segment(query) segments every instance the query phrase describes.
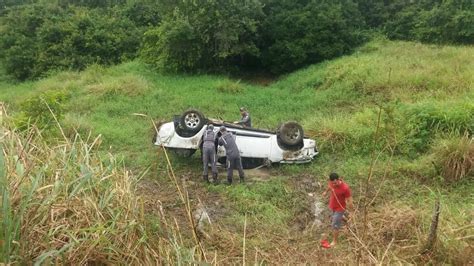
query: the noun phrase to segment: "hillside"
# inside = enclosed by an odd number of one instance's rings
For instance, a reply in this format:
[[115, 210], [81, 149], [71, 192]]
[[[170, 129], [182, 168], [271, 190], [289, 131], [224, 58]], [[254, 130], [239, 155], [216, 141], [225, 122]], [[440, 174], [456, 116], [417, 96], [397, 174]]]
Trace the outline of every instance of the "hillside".
[[[28, 128], [28, 121], [37, 120], [48, 143], [60, 138], [73, 139], [77, 131], [96, 146], [97, 156], [104, 158], [109, 153], [116, 155], [133, 177], [140, 178], [135, 195], [144, 201], [143, 231], [150, 233], [145, 241], [148, 248], [159, 250], [161, 262], [181, 260], [186, 264], [200, 259], [215, 263], [304, 263], [343, 262], [380, 263], [445, 263], [462, 264], [473, 263], [469, 255], [473, 250], [473, 210], [474, 144], [471, 139], [474, 129], [474, 49], [470, 47], [435, 46], [409, 42], [396, 42], [380, 39], [368, 43], [349, 56], [311, 66], [278, 79], [266, 87], [221, 76], [201, 75], [166, 75], [157, 73], [137, 60], [108, 68], [93, 66], [82, 72], [60, 72], [42, 80], [13, 84], [4, 79], [0, 83], [0, 99], [5, 102], [17, 128]], [[167, 164], [165, 153], [150, 144], [153, 133], [151, 121], [167, 120], [189, 108], [200, 109], [205, 115], [232, 121], [238, 118], [238, 106], [249, 107], [255, 127], [273, 129], [282, 121], [295, 120], [302, 124], [307, 135], [316, 139], [321, 153], [319, 158], [309, 165], [277, 166], [261, 171], [248, 171], [249, 183], [230, 187], [205, 185], [200, 182], [201, 168], [198, 154], [189, 159], [171, 156], [171, 165]], [[352, 187], [357, 210], [349, 231], [344, 232], [340, 246], [328, 251], [319, 249], [320, 234], [329, 233], [324, 215], [317, 212], [321, 202], [320, 194], [329, 172], [339, 172]], [[189, 207], [191, 211], [204, 207], [209, 213], [212, 225], [205, 228], [204, 236], [194, 236], [189, 228], [186, 204], [181, 203], [177, 187], [189, 193]], [[435, 199], [440, 199], [442, 208], [435, 250], [424, 255], [418, 255], [428, 235]], [[73, 259], [72, 249], [45, 244], [42, 250], [11, 249], [28, 261], [53, 250], [61, 250], [47, 256], [60, 263], [62, 253]], [[103, 261], [118, 262], [122, 257], [94, 253], [90, 259], [84, 254], [83, 262]], [[59, 118], [62, 133], [58, 129], [43, 101], [49, 102]], [[103, 241], [96, 245], [114, 246], [113, 241]], [[135, 262], [146, 262], [137, 251]], [[179, 181], [175, 187], [170, 166]], [[320, 228], [316, 221], [321, 221], [325, 224]], [[199, 249], [195, 238], [201, 239]], [[124, 217], [123, 223], [133, 223]], [[146, 114], [148, 118], [135, 114]]]

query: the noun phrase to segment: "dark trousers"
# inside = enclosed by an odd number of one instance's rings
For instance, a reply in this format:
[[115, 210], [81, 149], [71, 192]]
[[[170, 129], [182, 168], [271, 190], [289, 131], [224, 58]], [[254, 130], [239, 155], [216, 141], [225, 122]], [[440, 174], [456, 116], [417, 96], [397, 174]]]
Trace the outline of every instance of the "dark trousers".
[[233, 176], [233, 169], [237, 169], [238, 170], [240, 179], [243, 180], [244, 178], [244, 173], [242, 165], [241, 158], [239, 157], [235, 158], [231, 158], [227, 157], [227, 162], [226, 160], [227, 166], [227, 180], [230, 182], [232, 182]]
[[204, 147], [203, 150], [203, 154], [202, 158], [203, 162], [203, 176], [208, 176], [208, 164], [211, 163], [211, 167], [212, 171], [213, 174], [217, 174], [216, 159], [216, 155], [215, 148], [208, 148]]

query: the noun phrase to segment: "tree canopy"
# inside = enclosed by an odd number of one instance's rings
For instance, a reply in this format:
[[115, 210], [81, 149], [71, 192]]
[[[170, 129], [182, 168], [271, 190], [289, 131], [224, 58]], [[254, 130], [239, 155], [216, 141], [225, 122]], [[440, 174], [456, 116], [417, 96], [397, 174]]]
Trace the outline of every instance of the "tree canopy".
[[439, 44], [455, 44], [468, 45], [474, 43], [474, 2], [467, 0], [306, 0], [186, 0], [179, 1], [165, 0], [154, 1], [150, 0], [58, 0], [54, 2], [39, 0], [5, 0], [0, 3], [0, 58], [8, 74], [19, 80], [41, 77], [52, 71], [66, 69], [80, 70], [91, 64], [109, 65], [140, 57], [144, 61], [162, 71], [179, 72], [216, 72], [255, 69], [276, 74], [286, 73], [305, 66], [349, 53], [369, 38], [372, 32], [381, 33], [392, 39], [411, 40]]

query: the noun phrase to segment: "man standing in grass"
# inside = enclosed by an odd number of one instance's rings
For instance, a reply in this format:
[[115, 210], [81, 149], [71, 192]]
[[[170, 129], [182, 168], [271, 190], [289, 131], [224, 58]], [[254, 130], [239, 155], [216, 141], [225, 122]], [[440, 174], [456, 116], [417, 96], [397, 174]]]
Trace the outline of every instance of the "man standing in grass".
[[344, 215], [347, 214], [346, 207], [346, 201], [348, 206], [352, 210], [354, 207], [350, 189], [348, 185], [341, 179], [337, 173], [331, 173], [329, 176], [329, 180], [327, 189], [322, 193], [324, 198], [328, 192], [330, 192], [329, 207], [332, 212], [331, 220], [331, 224], [333, 231], [333, 239], [330, 246], [335, 246], [337, 243], [338, 235], [343, 223]]
[[214, 183], [218, 185], [218, 174], [216, 164], [216, 154], [215, 143], [217, 135], [214, 131], [214, 126], [211, 124], [209, 124], [203, 135], [202, 157], [203, 163], [203, 179], [207, 182], [209, 182], [208, 173], [208, 163], [211, 163], [212, 174]]
[[242, 184], [244, 181], [244, 173], [241, 160], [240, 153], [235, 140], [235, 136], [227, 131], [226, 127], [222, 126], [220, 129], [222, 136], [218, 139], [218, 144], [224, 146], [226, 151], [226, 159], [227, 177], [228, 185], [232, 185], [233, 173], [233, 169], [237, 169], [239, 173], [240, 181]]

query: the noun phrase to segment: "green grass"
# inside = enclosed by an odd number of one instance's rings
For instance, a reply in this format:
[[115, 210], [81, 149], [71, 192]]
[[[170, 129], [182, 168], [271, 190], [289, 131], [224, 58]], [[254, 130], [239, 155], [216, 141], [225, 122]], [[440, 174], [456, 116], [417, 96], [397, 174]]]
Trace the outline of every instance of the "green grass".
[[298, 199], [297, 194], [285, 185], [284, 179], [276, 177], [268, 182], [247, 184], [242, 184], [230, 187], [222, 186], [211, 186], [209, 191], [215, 191], [221, 193], [227, 197], [230, 203], [229, 207], [233, 209], [233, 216], [231, 220], [237, 219], [242, 227], [243, 225], [243, 218], [246, 214], [252, 219], [258, 220], [260, 224], [266, 227], [280, 227], [286, 224], [293, 213]]
[[[274, 178], [270, 181], [244, 186], [207, 188], [225, 198], [233, 212], [228, 221], [242, 225], [244, 216], [253, 223], [269, 224], [269, 230], [285, 230], [285, 224], [297, 210], [293, 199], [298, 198], [294, 191], [288, 190], [288, 178], [309, 175], [323, 183], [330, 172], [339, 172], [354, 188], [354, 197], [360, 198], [363, 185], [368, 176], [374, 150], [377, 159], [373, 169], [373, 187], [380, 188], [380, 202], [400, 201], [414, 208], [422, 208], [423, 220], [428, 222], [431, 208], [430, 190], [439, 191], [452, 217], [445, 220], [444, 228], [466, 223], [464, 210], [469, 208], [458, 195], [472, 191], [472, 173], [458, 182], [447, 184], [432, 165], [433, 146], [447, 136], [457, 139], [467, 132], [472, 135], [474, 127], [474, 47], [437, 46], [406, 42], [394, 42], [381, 39], [368, 43], [353, 54], [312, 66], [280, 78], [269, 86], [260, 86], [222, 76], [204, 75], [167, 75], [156, 73], [137, 60], [108, 68], [93, 65], [83, 72], [62, 72], [45, 79], [16, 84], [3, 77], [0, 81], [0, 98], [11, 106], [11, 111], [18, 112], [22, 102], [45, 91], [66, 90], [70, 98], [64, 105], [64, 117], [61, 122], [65, 132], [72, 136], [76, 130], [85, 135], [91, 132], [92, 136], [102, 135], [101, 153], [112, 152], [122, 157], [127, 167], [137, 173], [146, 172], [149, 179], [166, 180], [166, 168], [155, 147], [151, 145], [152, 130], [151, 119], [133, 115], [137, 113], [145, 114], [155, 120], [167, 120], [189, 108], [197, 108], [207, 116], [233, 121], [239, 118], [238, 108], [245, 105], [251, 112], [254, 127], [273, 129], [281, 122], [292, 120], [300, 122], [308, 135], [317, 139], [321, 154], [313, 164], [275, 167], [274, 172], [281, 178]], [[170, 157], [178, 174], [191, 172], [197, 179], [200, 175], [199, 155], [194, 155], [191, 160]], [[454, 240], [460, 236], [453, 232], [442, 240], [446, 250], [453, 251], [452, 247], [465, 245], [466, 241]], [[379, 109], [382, 121], [376, 134]]]

